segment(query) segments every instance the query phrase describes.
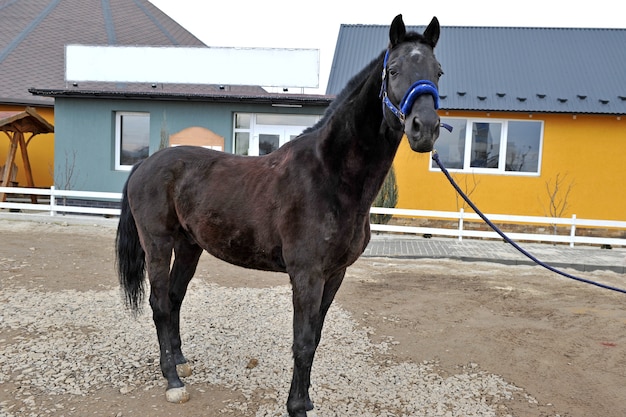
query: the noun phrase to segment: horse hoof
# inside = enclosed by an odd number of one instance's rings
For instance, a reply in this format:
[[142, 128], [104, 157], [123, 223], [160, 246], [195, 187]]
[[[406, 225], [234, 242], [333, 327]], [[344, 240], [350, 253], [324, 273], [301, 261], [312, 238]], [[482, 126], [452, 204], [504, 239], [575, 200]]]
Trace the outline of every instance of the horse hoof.
[[166, 400], [171, 403], [182, 403], [187, 402], [191, 397], [184, 386], [177, 388], [173, 388], [166, 390]]
[[178, 364], [176, 367], [177, 372], [180, 378], [181, 377], [187, 377], [192, 375], [192, 369], [191, 365], [187, 362], [186, 363]]

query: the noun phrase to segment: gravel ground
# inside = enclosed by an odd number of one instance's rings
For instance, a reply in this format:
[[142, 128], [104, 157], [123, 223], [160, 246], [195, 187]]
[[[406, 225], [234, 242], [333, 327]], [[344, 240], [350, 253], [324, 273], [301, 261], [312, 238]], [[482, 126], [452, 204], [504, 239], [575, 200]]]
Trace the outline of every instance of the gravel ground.
[[[21, 404], [1, 409], [4, 416], [63, 415], [62, 410], [43, 405], [38, 400], [41, 396], [86, 395], [111, 385], [123, 394], [165, 386], [158, 370], [158, 354], [153, 327], [147, 311], [135, 320], [123, 308], [118, 290], [80, 292], [72, 290], [52, 293], [21, 289], [5, 288], [0, 293], [0, 301], [3, 306], [0, 324], [3, 334], [0, 355], [0, 383], [10, 382], [19, 386], [14, 398]], [[320, 416], [391, 416], [418, 415], [441, 416], [495, 416], [499, 401], [511, 398], [519, 389], [495, 375], [473, 370], [471, 363], [465, 372], [449, 376], [440, 376], [435, 362], [411, 363], [383, 359], [393, 339], [375, 345], [368, 339], [368, 328], [361, 328], [345, 310], [336, 307], [330, 312], [322, 344], [314, 368], [311, 395], [319, 406], [315, 412]], [[226, 410], [248, 412], [249, 401], [258, 406], [260, 391], [263, 404], [255, 416], [285, 416], [284, 404], [291, 375], [290, 354], [291, 294], [289, 286], [266, 288], [227, 288], [198, 281], [193, 283], [185, 303], [183, 318], [186, 350], [193, 359], [194, 374], [185, 380], [189, 385], [204, 382], [240, 391], [247, 401], [227, 404]]]
[[[558, 278], [538, 268], [440, 260], [398, 260], [366, 258], [352, 266], [329, 314], [313, 369], [311, 395], [316, 407], [310, 416], [410, 416], [621, 417], [625, 416], [626, 340], [623, 297]], [[291, 292], [285, 275], [239, 269], [204, 255], [184, 303], [181, 324], [185, 352], [195, 371], [186, 381], [192, 399], [183, 405], [169, 404], [164, 399], [165, 382], [158, 368], [158, 347], [149, 307], [136, 319], [124, 310], [113, 267], [114, 226], [104, 225], [43, 224], [0, 221], [0, 417], [28, 417], [41, 416], [178, 417], [182, 415], [223, 416], [286, 416], [285, 403], [291, 377]], [[595, 272], [596, 279], [615, 285], [626, 285], [624, 274]]]

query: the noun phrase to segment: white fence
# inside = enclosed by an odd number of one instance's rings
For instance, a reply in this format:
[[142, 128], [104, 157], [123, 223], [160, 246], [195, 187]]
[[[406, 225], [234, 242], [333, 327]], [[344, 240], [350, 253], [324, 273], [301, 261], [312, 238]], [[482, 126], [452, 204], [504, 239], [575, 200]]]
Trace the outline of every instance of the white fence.
[[[57, 190], [54, 186], [48, 189], [32, 188], [0, 187], [0, 197], [4, 194], [9, 195], [17, 195], [21, 198], [7, 198], [8, 201], [4, 202], [0, 201], [0, 209], [8, 209], [24, 211], [47, 212], [52, 216], [63, 213], [97, 214], [102, 215], [119, 216], [120, 210], [116, 208], [92, 207], [88, 207], [66, 204], [67, 198], [74, 199], [95, 200], [117, 202], [121, 201], [122, 193], [96, 192], [75, 191], [67, 190]], [[45, 197], [46, 202], [41, 204], [27, 203], [23, 202], [24, 198], [32, 195]], [[75, 203], [73, 199], [67, 203]]]
[[[512, 240], [539, 241], [546, 242], [567, 243], [571, 246], [578, 244], [611, 245], [626, 246], [626, 239], [622, 238], [580, 236], [576, 236], [577, 226], [585, 227], [623, 230], [626, 235], [626, 221], [579, 219], [574, 215], [570, 218], [539, 217], [495, 214], [486, 214], [487, 218], [495, 223], [514, 224], [533, 224], [539, 226], [545, 226], [549, 230], [553, 230], [553, 226], [564, 226], [569, 228], [569, 235], [507, 232], [506, 227], [501, 228]], [[464, 237], [501, 239], [500, 235], [493, 231], [477, 230], [467, 230], [465, 221], [483, 221], [476, 213], [467, 213], [462, 209], [456, 212], [416, 210], [395, 209], [372, 207], [371, 214], [391, 214], [395, 216], [404, 216], [414, 218], [420, 218], [453, 220], [457, 222], [458, 227], [445, 229], [441, 228], [406, 226], [371, 224], [371, 230], [380, 231], [448, 236], [457, 237], [461, 241]]]
[[[566, 243], [570, 245], [582, 244], [626, 246], [626, 238], [586, 236], [577, 236], [577, 227], [608, 229], [622, 231], [626, 236], [626, 221], [579, 219], [574, 215], [570, 218], [564, 218], [487, 214], [489, 220], [502, 224], [529, 224], [546, 228], [546, 234], [508, 232], [505, 225], [502, 230], [512, 239], [516, 240]], [[91, 192], [50, 189], [5, 187], [0, 187], [0, 195], [14, 196], [6, 202], [0, 201], [0, 209], [18, 210], [22, 212], [46, 212], [53, 216], [66, 213], [119, 216], [120, 210], [116, 208], [86, 207], [72, 204], [79, 200], [91, 200], [117, 202], [121, 201], [122, 193]], [[372, 224], [370, 228], [374, 231], [426, 235], [456, 237], [460, 240], [464, 238], [479, 238], [502, 239], [496, 232], [483, 230], [468, 230], [465, 221], [482, 221], [476, 213], [467, 213], [462, 209], [458, 212], [398, 209], [371, 207], [371, 214], [388, 214], [398, 217], [453, 221], [457, 227], [443, 228], [393, 225], [385, 224]], [[36, 204], [23, 202], [31, 195], [43, 196], [46, 203]], [[550, 233], [555, 225], [569, 228], [569, 235], [558, 235]]]

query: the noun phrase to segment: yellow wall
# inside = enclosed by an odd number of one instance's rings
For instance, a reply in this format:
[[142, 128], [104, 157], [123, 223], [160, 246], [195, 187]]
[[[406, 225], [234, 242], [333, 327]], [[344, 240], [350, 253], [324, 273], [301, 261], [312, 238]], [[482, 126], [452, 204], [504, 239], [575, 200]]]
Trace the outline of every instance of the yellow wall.
[[[516, 114], [473, 112], [442, 112], [441, 117], [450, 117], [507, 119], [544, 120], [544, 132], [540, 176], [525, 176], [459, 173], [452, 173], [455, 180], [466, 190], [476, 186], [470, 198], [484, 213], [542, 216], [550, 216], [547, 206], [550, 201], [546, 189], [546, 181], [553, 183], [557, 174], [565, 178], [564, 185], [573, 184], [568, 199], [568, 207], [562, 217], [568, 217], [575, 213], [580, 218], [626, 221], [626, 117], [598, 115], [530, 114]], [[455, 198], [455, 191], [440, 171], [429, 171], [430, 154], [412, 153], [405, 138], [401, 144], [394, 163], [399, 191], [399, 201], [396, 207], [413, 209], [455, 211], [462, 206], [462, 200]]]
[[[34, 183], [36, 187], [50, 187], [53, 183], [54, 157], [54, 134], [41, 134], [34, 137], [27, 146], [29, 158], [33, 175]], [[23, 187], [27, 186], [21, 153], [19, 147], [16, 156], [15, 162], [18, 167], [17, 181], [19, 186]], [[4, 165], [6, 160], [9, 147], [9, 140], [7, 136], [4, 132], [0, 132], [0, 165]], [[35, 107], [37, 113], [54, 126], [54, 110], [50, 107]], [[25, 110], [25, 106], [12, 106], [0, 104], [0, 111], [20, 112]], [[26, 134], [24, 138], [28, 141], [30, 134]]]

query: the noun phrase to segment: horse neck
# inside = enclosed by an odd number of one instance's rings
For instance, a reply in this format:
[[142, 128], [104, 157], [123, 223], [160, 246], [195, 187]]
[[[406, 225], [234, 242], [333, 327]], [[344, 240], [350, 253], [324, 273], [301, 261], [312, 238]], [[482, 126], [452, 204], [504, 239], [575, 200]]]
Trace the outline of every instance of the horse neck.
[[361, 210], [369, 210], [389, 170], [403, 134], [402, 130], [392, 129], [384, 118], [382, 104], [379, 94], [381, 86], [382, 54], [379, 59], [375, 60], [364, 71], [366, 75], [353, 87], [334, 111], [327, 126], [328, 133], [322, 143], [322, 156], [339, 175], [341, 180], [354, 194], [353, 199], [358, 199], [362, 204]]

